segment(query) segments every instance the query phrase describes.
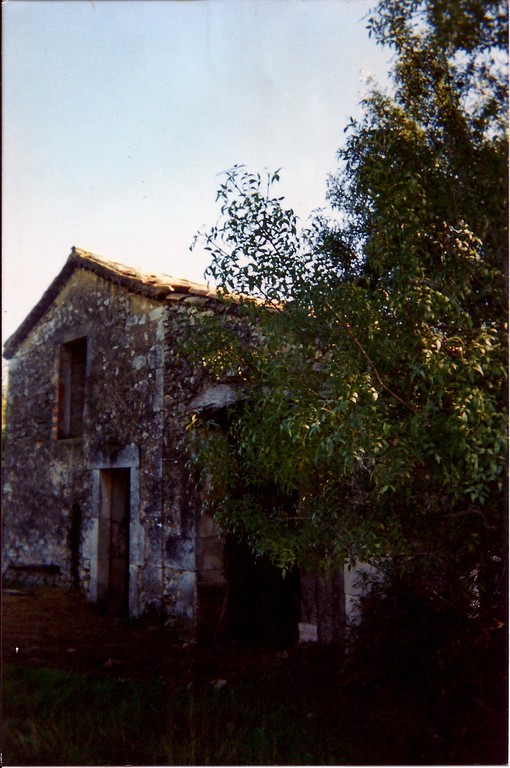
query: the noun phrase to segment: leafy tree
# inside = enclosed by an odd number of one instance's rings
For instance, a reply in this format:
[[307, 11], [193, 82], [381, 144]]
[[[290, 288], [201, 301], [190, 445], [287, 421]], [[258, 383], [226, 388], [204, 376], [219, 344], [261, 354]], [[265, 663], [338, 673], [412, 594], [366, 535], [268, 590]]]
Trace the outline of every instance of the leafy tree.
[[453, 599], [475, 612], [494, 605], [495, 573], [504, 557], [506, 445], [507, 297], [507, 97], [506, 78], [507, 4], [498, 0], [381, 0], [367, 25], [372, 36], [395, 51], [392, 91], [386, 94], [375, 86], [363, 103], [363, 118], [348, 125], [346, 142], [339, 152], [340, 169], [328, 179], [327, 198], [338, 216], [332, 221], [320, 212], [300, 231], [296, 216], [274, 192], [279, 172], [261, 177], [237, 165], [227, 173], [217, 195], [222, 208], [217, 226], [200, 235], [211, 255], [209, 275], [217, 281], [231, 310], [214, 319], [202, 319], [203, 329], [188, 350], [217, 377], [235, 376], [242, 383], [243, 406], [230, 411], [229, 440], [220, 439], [213, 425], [195, 421], [192, 433], [196, 460], [208, 482], [209, 500], [225, 529], [246, 537], [256, 551], [268, 554], [284, 569], [296, 564], [331, 569], [348, 560], [390, 560], [403, 568], [434, 566], [433, 587], [445, 595], [451, 570], [459, 575], [474, 567], [479, 575], [474, 599], [472, 580], [458, 578]]

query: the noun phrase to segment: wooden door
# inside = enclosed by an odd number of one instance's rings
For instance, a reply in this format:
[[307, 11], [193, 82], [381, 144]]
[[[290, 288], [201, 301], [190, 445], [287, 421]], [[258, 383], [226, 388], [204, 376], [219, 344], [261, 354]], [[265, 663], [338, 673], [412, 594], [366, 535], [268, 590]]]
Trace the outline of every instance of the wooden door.
[[129, 518], [130, 496], [130, 469], [111, 469], [101, 471], [101, 495], [98, 552], [98, 602], [111, 614], [120, 614], [129, 612]]

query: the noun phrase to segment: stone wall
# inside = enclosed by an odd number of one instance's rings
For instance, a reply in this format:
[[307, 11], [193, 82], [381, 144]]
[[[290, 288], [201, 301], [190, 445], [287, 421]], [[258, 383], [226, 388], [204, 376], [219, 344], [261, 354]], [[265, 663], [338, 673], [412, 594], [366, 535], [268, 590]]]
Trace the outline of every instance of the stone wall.
[[[129, 550], [127, 606], [131, 615], [157, 611], [182, 639], [210, 641], [227, 630], [228, 577], [225, 560], [225, 543], [202, 506], [202, 490], [186, 458], [187, 427], [191, 411], [222, 411], [239, 397], [234, 381], [219, 383], [210, 380], [201, 368], [192, 365], [183, 352], [185, 339], [200, 331], [201, 319], [220, 307], [206, 296], [171, 293], [158, 298], [143, 295], [87, 269], [76, 268], [19, 348], [10, 363], [6, 445], [4, 455], [4, 539], [3, 573], [12, 565], [56, 565], [60, 570], [60, 583], [79, 585], [92, 600], [100, 602], [104, 597], [105, 559], [102, 530], [112, 522], [105, 518], [104, 496], [119, 472], [129, 488]], [[339, 574], [330, 582], [305, 574], [302, 580], [302, 626], [324, 643], [340, 638], [345, 624], [346, 596], [348, 613], [355, 613], [355, 597], [352, 579]], [[59, 365], [62, 345], [87, 337], [83, 435], [61, 439], [62, 387]], [[250, 333], [244, 323], [238, 324], [239, 334]]]
[[[11, 362], [4, 475], [4, 572], [10, 564], [34, 563], [59, 565], [65, 582], [70, 583], [73, 569], [71, 547], [73, 519], [80, 518], [78, 572], [80, 585], [94, 598], [97, 586], [98, 488], [100, 469], [128, 468], [131, 473], [132, 513], [130, 527], [130, 613], [136, 614], [149, 610], [163, 610], [182, 621], [188, 634], [194, 635], [196, 606], [195, 521], [200, 515], [199, 504], [180, 452], [186, 417], [181, 403], [192, 397], [202, 379], [174, 353], [187, 324], [176, 320], [188, 310], [133, 293], [86, 270], [76, 269], [52, 305], [22, 344]], [[81, 337], [87, 337], [86, 389], [83, 436], [57, 440], [54, 428], [58, 407], [59, 351], [62, 344]]]
[[164, 474], [163, 525], [161, 531], [164, 538], [162, 566], [163, 572], [163, 603], [165, 612], [182, 636], [194, 640], [210, 640], [219, 628], [226, 588], [222, 541], [211, 520], [202, 510], [202, 491], [194, 472], [187, 463], [188, 457], [186, 452], [187, 432], [191, 410], [201, 410], [201, 397], [210, 402], [207, 393], [215, 387], [203, 370], [191, 364], [183, 352], [183, 345], [189, 334], [200, 333], [200, 319], [212, 311], [208, 299], [193, 296], [180, 301], [168, 301], [165, 343], [164, 400]]

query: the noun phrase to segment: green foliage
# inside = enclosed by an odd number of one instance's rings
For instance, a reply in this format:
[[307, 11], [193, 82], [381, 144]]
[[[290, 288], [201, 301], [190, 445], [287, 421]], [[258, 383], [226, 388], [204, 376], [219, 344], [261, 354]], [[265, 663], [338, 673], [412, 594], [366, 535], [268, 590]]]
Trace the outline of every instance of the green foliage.
[[206, 680], [177, 689], [160, 681], [143, 684], [120, 678], [104, 679], [51, 669], [24, 669], [7, 665], [3, 677], [3, 758], [8, 765], [234, 765], [352, 764], [359, 751], [339, 712], [331, 708], [331, 699], [311, 685], [302, 686], [290, 670], [278, 669], [248, 674], [246, 679], [217, 690]]
[[[231, 413], [228, 441], [210, 426], [196, 421], [192, 452], [208, 483], [210, 503], [226, 529], [247, 537], [255, 550], [269, 554], [284, 568], [296, 563], [330, 569], [345, 561], [398, 555], [405, 564], [409, 555], [482, 562], [500, 556], [504, 533], [507, 427], [506, 390], [507, 366], [507, 166], [505, 53], [506, 3], [477, 0], [382, 0], [368, 26], [372, 35], [395, 50], [394, 89], [390, 95], [374, 89], [365, 100], [362, 120], [350, 124], [345, 144], [339, 153], [342, 168], [328, 180], [328, 198], [340, 217], [336, 223], [319, 216], [299, 232], [295, 216], [272, 191], [279, 174], [254, 175], [238, 165], [228, 172], [218, 195], [221, 201], [220, 223], [203, 237], [212, 257], [209, 273], [217, 280], [236, 319], [218, 345], [219, 324], [225, 333], [226, 319], [207, 319], [192, 352], [218, 378], [235, 368], [244, 387], [245, 406]], [[239, 365], [240, 329], [255, 328]], [[228, 294], [248, 292], [260, 300], [229, 299]]]
[[155, 685], [143, 695], [138, 685], [125, 681], [87, 678], [71, 672], [48, 669], [25, 669], [6, 665], [3, 676], [3, 758], [8, 765], [116, 765], [144, 763], [152, 765], [155, 739], [163, 699], [161, 685]]
[[[364, 621], [357, 629], [349, 658], [349, 665], [363, 671], [370, 683], [371, 697], [364, 714], [375, 732], [382, 733], [381, 742], [389, 745], [388, 754], [395, 763], [418, 764], [499, 764], [506, 761], [508, 736], [507, 721], [507, 636], [503, 624], [482, 625], [450, 602], [438, 582], [446, 575], [431, 568], [423, 570], [415, 566], [412, 572], [402, 575], [395, 570], [387, 574], [385, 582], [373, 584], [362, 600]], [[476, 574], [468, 572], [465, 586], [476, 591]], [[459, 566], [450, 563], [451, 569]]]

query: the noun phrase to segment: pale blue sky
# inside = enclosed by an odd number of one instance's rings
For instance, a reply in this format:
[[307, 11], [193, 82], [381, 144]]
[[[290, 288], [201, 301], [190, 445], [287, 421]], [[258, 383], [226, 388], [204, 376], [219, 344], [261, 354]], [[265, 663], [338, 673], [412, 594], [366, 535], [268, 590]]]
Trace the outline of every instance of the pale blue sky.
[[207, 262], [207, 254], [188, 251], [194, 234], [203, 225], [213, 225], [218, 214], [214, 201], [220, 172], [239, 162], [256, 171], [282, 167], [281, 193], [303, 219], [324, 203], [326, 175], [336, 169], [336, 153], [349, 117], [358, 115], [367, 71], [383, 82], [390, 55], [368, 38], [364, 17], [376, 0], [144, 0], [104, 1], [7, 0], [3, 5], [3, 338], [10, 336], [62, 267], [73, 244], [132, 265], [201, 281]]

